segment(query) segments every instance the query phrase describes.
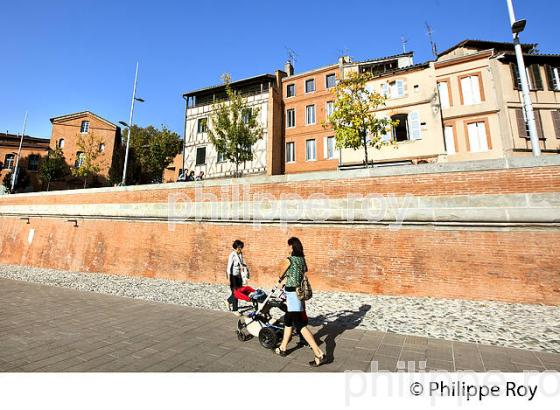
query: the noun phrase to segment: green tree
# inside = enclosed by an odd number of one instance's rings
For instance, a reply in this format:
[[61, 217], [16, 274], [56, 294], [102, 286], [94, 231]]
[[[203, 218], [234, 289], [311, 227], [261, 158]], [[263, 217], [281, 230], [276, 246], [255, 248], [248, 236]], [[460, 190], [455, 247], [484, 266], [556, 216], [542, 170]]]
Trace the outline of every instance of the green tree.
[[[145, 184], [148, 183], [158, 183], [162, 182], [164, 170], [181, 150], [181, 141], [179, 136], [176, 132], [170, 131], [167, 127], [162, 125], [161, 130], [152, 126], [144, 127], [133, 126], [131, 136], [128, 162], [127, 177], [127, 183]], [[122, 139], [126, 141], [128, 129], [126, 130]], [[120, 174], [122, 179], [122, 168]]]
[[59, 147], [48, 152], [47, 157], [42, 160], [39, 166], [39, 177], [42, 183], [46, 185], [46, 190], [49, 191], [51, 181], [55, 181], [64, 178], [70, 172], [62, 151]]
[[86, 188], [88, 177], [96, 176], [100, 170], [97, 160], [99, 157], [104, 155], [104, 152], [100, 149], [100, 145], [105, 143], [101, 137], [97, 137], [93, 131], [86, 134], [78, 134], [77, 142], [76, 144], [80, 153], [77, 158], [75, 166], [71, 171], [73, 176], [83, 178], [84, 182], [83, 188]]
[[223, 155], [225, 159], [235, 164], [235, 175], [239, 177], [239, 164], [254, 160], [252, 147], [257, 141], [263, 137], [263, 129], [258, 120], [260, 111], [260, 107], [249, 107], [245, 98], [237, 92], [233, 90], [230, 84], [230, 75], [225, 73], [222, 77], [226, 89], [227, 99], [214, 105], [214, 112], [211, 118], [208, 130], [208, 137], [210, 141], [215, 147], [217, 151]]
[[[14, 191], [15, 192], [19, 191], [20, 192], [24, 192], [26, 187], [29, 185], [30, 181], [29, 176], [26, 171], [20, 165], [18, 168], [16, 185]], [[11, 192], [12, 181], [14, 169], [4, 176], [2, 183], [5, 188], [6, 192]]]
[[384, 135], [391, 132], [391, 127], [398, 125], [398, 122], [385, 117], [377, 117], [376, 112], [379, 108], [385, 106], [386, 98], [378, 93], [370, 91], [365, 85], [374, 77], [369, 73], [350, 73], [348, 77], [338, 82], [334, 90], [335, 95], [334, 110], [325, 125], [330, 124], [334, 130], [337, 149], [350, 148], [355, 150], [363, 147], [366, 167], [369, 167], [368, 152], [368, 145], [376, 149], [380, 148], [391, 143], [383, 140]]

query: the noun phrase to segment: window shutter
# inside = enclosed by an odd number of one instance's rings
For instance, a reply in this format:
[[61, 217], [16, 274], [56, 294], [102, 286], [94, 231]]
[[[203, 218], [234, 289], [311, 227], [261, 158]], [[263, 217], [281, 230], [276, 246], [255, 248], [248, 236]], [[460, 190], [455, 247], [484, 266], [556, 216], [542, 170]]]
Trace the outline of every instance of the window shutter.
[[551, 112], [556, 138], [560, 139], [560, 111], [556, 110], [555, 111], [551, 111]]
[[545, 138], [544, 134], [543, 133], [542, 121], [541, 117], [540, 110], [534, 110], [535, 120], [538, 138], [541, 139]]
[[410, 140], [420, 140], [421, 138], [421, 128], [419, 114], [417, 111], [413, 111], [415, 112], [411, 112], [408, 116], [409, 128], [410, 136]]
[[520, 90], [521, 88], [520, 81], [520, 77], [518, 69], [516, 64], [515, 63], [511, 63], [510, 65], [512, 74], [513, 86], [515, 90]]
[[402, 80], [397, 80], [396, 83], [397, 89], [397, 93], [399, 97], [404, 96], [404, 81]]
[[388, 95], [388, 85], [387, 83], [383, 83], [381, 86], [381, 94], [385, 97], [389, 96]]
[[530, 68], [531, 74], [533, 78], [533, 83], [534, 87], [538, 90], [543, 90], [543, 85], [542, 78], [540, 70], [540, 66], [538, 64], [534, 64], [530, 66]]
[[526, 123], [522, 109], [515, 109], [518, 130], [518, 134], [520, 138], [528, 138]]
[[546, 65], [544, 66], [547, 80], [548, 88], [549, 90], [553, 91], [555, 90], [554, 85], [554, 76], [552, 67], [550, 65]]

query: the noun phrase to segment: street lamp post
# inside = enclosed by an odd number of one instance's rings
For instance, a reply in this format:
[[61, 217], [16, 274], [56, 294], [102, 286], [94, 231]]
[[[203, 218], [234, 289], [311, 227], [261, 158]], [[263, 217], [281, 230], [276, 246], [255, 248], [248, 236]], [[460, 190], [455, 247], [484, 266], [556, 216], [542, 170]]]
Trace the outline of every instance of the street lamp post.
[[537, 157], [541, 155], [534, 113], [530, 96], [529, 87], [525, 65], [523, 58], [523, 53], [519, 37], [519, 35], [524, 29], [526, 24], [526, 20], [516, 20], [512, 0], [507, 0], [507, 3], [513, 38], [518, 69], [521, 85], [523, 103], [523, 107], [528, 126], [533, 155]]
[[11, 188], [11, 192], [14, 192], [15, 186], [16, 186], [17, 176], [19, 165], [19, 161], [21, 153], [22, 147], [23, 142], [26, 129], [27, 122], [28, 112], [26, 111], [24, 119], [22, 134], [20, 140], [18, 151], [16, 154], [16, 162], [13, 174], [12, 175]]
[[138, 61], [136, 67], [135, 77], [132, 97], [130, 114], [128, 123], [121, 121], [119, 123], [127, 127], [128, 131], [126, 147], [124, 165], [123, 170], [122, 185], [126, 185], [126, 178], [129, 149], [131, 132], [131, 128], [133, 124], [133, 120], [134, 106], [136, 101], [140, 102], [144, 102], [144, 100], [136, 97], [136, 92], [138, 73]]

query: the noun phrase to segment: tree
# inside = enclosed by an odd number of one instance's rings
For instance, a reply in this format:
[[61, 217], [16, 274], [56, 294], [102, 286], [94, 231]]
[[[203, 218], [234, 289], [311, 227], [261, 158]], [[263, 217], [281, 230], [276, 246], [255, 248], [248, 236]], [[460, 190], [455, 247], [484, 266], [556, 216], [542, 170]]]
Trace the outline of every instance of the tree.
[[214, 113], [211, 118], [208, 130], [208, 136], [210, 141], [224, 158], [235, 164], [235, 175], [239, 177], [239, 164], [253, 160], [253, 154], [252, 147], [263, 135], [263, 130], [258, 120], [260, 111], [260, 107], [249, 107], [245, 98], [231, 88], [229, 74], [224, 74], [222, 77], [226, 89], [227, 99], [214, 105]]
[[378, 93], [370, 91], [366, 86], [367, 82], [374, 77], [369, 73], [350, 73], [347, 78], [339, 81], [334, 90], [335, 95], [334, 112], [329, 116], [327, 124], [331, 125], [335, 132], [336, 144], [338, 149], [346, 148], [357, 149], [363, 146], [366, 168], [369, 166], [367, 145], [379, 150], [383, 146], [391, 143], [384, 141], [383, 136], [390, 132], [391, 127], [398, 125], [398, 121], [393, 121], [388, 118], [377, 118], [376, 111], [385, 105], [386, 98]]
[[101, 144], [104, 144], [104, 140], [100, 137], [97, 137], [93, 131], [91, 131], [85, 134], [78, 134], [77, 145], [79, 152], [75, 166], [72, 170], [72, 175], [76, 177], [80, 177], [84, 179], [84, 183], [83, 187], [86, 188], [88, 177], [98, 175], [100, 168], [96, 161], [99, 157], [104, 155], [104, 153], [100, 148]]
[[[24, 191], [27, 186], [29, 185], [30, 181], [29, 176], [26, 171], [20, 166], [18, 167], [16, 185], [14, 191]], [[2, 183], [4, 187], [6, 192], [11, 192], [12, 183], [13, 175], [15, 170], [11, 170], [9, 173], [4, 176]]]
[[59, 147], [54, 150], [49, 151], [46, 158], [40, 163], [39, 170], [39, 177], [41, 181], [47, 185], [46, 190], [49, 191], [51, 181], [59, 180], [69, 174], [69, 168], [65, 160], [63, 152]]
[[[151, 126], [144, 128], [133, 125], [131, 135], [127, 174], [127, 182], [140, 184], [151, 183], [158, 183], [162, 182], [164, 169], [172, 162], [175, 157], [181, 150], [181, 141], [179, 135], [163, 125], [161, 130]], [[124, 140], [126, 140], [128, 129], [124, 134]], [[120, 174], [122, 179], [122, 168]]]

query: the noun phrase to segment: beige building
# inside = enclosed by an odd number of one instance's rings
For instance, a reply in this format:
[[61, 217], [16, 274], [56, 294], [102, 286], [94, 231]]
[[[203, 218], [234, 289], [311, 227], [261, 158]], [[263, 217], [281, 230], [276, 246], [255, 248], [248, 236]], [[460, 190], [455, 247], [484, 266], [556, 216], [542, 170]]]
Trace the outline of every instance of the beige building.
[[[407, 164], [445, 160], [445, 150], [442, 125], [442, 119], [436, 87], [436, 74], [433, 62], [413, 65], [412, 52], [382, 59], [345, 64], [344, 69], [344, 76], [351, 72], [370, 72], [376, 77], [367, 84], [369, 90], [386, 96], [386, 105], [376, 113], [379, 117], [386, 117], [398, 121], [398, 125], [382, 138], [386, 141], [393, 141], [395, 144], [384, 146], [379, 150], [368, 146], [368, 157], [374, 164]], [[364, 166], [364, 150], [343, 149], [340, 155], [340, 168]]]
[[[436, 74], [443, 110], [445, 143], [449, 161], [460, 161], [508, 157], [522, 155], [531, 155], [531, 147], [521, 101], [521, 95], [513, 44], [483, 41], [465, 40], [440, 54], [435, 64]], [[560, 82], [558, 75], [560, 64], [560, 55], [544, 55], [536, 53], [534, 45], [527, 44], [523, 46], [525, 60], [541, 149], [545, 154], [560, 153]]]

